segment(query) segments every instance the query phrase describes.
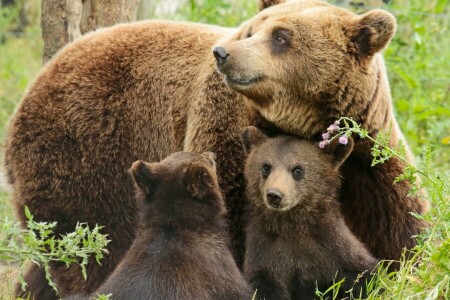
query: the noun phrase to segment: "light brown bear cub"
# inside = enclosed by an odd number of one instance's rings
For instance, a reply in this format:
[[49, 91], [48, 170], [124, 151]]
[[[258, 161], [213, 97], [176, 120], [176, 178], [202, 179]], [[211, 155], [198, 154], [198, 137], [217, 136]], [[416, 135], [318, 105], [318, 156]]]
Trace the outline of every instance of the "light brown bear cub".
[[[255, 127], [248, 127], [242, 134], [243, 144], [248, 156], [245, 168], [245, 177], [247, 181], [247, 196], [251, 203], [249, 224], [247, 230], [246, 253], [244, 267], [245, 276], [257, 291], [257, 299], [314, 299], [316, 285], [322, 292], [332, 285], [334, 280], [346, 279], [340, 290], [340, 298], [346, 296], [345, 292], [352, 288], [355, 295], [365, 294], [365, 280], [376, 266], [377, 261], [364, 246], [349, 230], [340, 211], [338, 200], [338, 192], [340, 185], [339, 168], [353, 150], [353, 140], [344, 146], [335, 141], [323, 151], [314, 143], [289, 136], [279, 136], [275, 138], [269, 138], [261, 131]], [[364, 278], [355, 283], [355, 279], [362, 273]]]
[[151, 164], [139, 161], [132, 164], [131, 173], [137, 188], [138, 199], [141, 207], [140, 223], [136, 239], [120, 264], [103, 285], [97, 290], [95, 294], [111, 294], [113, 299], [251, 299], [250, 289], [236, 265], [229, 248], [225, 218], [225, 205], [220, 192], [215, 169], [215, 161], [210, 153], [199, 154], [179, 152], [171, 155], [159, 163]]

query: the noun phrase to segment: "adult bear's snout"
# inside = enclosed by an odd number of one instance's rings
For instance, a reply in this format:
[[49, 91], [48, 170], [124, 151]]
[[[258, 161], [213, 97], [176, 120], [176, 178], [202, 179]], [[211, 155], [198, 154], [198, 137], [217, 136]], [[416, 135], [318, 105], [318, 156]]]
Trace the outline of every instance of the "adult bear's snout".
[[218, 46], [213, 49], [213, 53], [216, 59], [218, 67], [219, 67], [223, 66], [228, 59], [230, 55], [230, 54], [227, 53], [223, 47], [219, 46]]

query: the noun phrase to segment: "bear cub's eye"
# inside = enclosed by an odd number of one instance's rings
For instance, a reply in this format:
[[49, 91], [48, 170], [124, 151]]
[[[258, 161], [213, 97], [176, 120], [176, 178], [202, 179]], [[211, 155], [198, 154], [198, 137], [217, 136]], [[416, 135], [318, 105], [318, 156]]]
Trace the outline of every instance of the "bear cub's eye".
[[269, 175], [271, 170], [271, 166], [268, 164], [263, 164], [263, 167], [262, 165], [261, 171], [263, 178], [267, 178]]
[[282, 45], [288, 42], [283, 38], [279, 36], [275, 38], [275, 42], [278, 44]]
[[292, 170], [292, 175], [295, 180], [299, 180], [303, 177], [304, 171], [302, 167], [300, 166], [295, 166]]

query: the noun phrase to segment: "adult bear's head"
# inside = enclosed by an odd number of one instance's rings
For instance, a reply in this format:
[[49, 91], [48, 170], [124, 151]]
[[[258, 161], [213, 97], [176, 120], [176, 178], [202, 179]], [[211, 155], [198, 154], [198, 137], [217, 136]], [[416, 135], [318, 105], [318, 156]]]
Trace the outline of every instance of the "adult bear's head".
[[[261, 11], [253, 18], [242, 25], [236, 34], [218, 42], [213, 51], [219, 72], [223, 74], [228, 85], [246, 97], [266, 119], [272, 122], [285, 131], [307, 137], [317, 134], [342, 115], [353, 117], [365, 125], [373, 110], [382, 110], [368, 127], [383, 127], [390, 107], [389, 90], [382, 59], [378, 53], [387, 46], [394, 34], [396, 25], [395, 19], [390, 13], [380, 10], [372, 10], [362, 15], [357, 15], [347, 10], [318, 1], [300, 0], [289, 1], [261, 0], [260, 5]], [[384, 105], [385, 109], [368, 107], [383, 97], [389, 99]]]

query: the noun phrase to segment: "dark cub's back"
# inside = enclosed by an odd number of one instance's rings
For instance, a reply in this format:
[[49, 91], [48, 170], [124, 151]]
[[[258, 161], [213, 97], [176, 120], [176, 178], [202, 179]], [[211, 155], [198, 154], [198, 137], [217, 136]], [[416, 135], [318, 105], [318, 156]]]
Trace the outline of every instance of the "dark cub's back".
[[178, 152], [158, 163], [135, 162], [130, 170], [137, 187], [137, 199], [141, 210], [140, 225], [135, 241], [117, 268], [104, 284], [94, 294], [112, 294], [113, 299], [251, 299], [251, 294], [248, 286], [236, 265], [228, 247], [227, 229], [224, 217], [225, 209], [218, 185], [213, 155], [209, 153], [199, 154]]

